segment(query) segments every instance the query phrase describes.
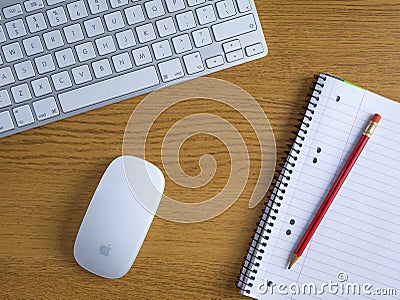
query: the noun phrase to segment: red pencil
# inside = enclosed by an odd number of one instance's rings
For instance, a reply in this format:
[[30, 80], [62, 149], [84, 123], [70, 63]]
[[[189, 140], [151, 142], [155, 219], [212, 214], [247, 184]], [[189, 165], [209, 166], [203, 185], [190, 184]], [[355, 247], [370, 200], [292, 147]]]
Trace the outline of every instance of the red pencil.
[[375, 114], [370, 121], [363, 133], [357, 144], [349, 157], [343, 168], [329, 191], [322, 204], [314, 217], [308, 228], [294, 252], [290, 261], [288, 268], [289, 269], [298, 261], [308, 244], [330, 206], [340, 189], [355, 163], [360, 155], [366, 144], [374, 132], [377, 126], [381, 119], [381, 117], [379, 114]]

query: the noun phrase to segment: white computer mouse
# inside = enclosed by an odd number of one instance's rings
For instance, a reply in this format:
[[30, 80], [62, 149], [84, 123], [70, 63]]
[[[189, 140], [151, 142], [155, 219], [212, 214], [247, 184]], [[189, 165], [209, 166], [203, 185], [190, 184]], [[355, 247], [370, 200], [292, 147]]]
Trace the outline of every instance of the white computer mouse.
[[165, 181], [162, 172], [154, 165], [140, 158], [129, 156], [123, 156], [116, 159], [109, 165], [102, 178], [89, 205], [77, 235], [74, 247], [74, 256], [78, 264], [85, 269], [97, 275], [107, 278], [120, 278], [128, 272], [136, 258], [147, 233], [162, 197]]

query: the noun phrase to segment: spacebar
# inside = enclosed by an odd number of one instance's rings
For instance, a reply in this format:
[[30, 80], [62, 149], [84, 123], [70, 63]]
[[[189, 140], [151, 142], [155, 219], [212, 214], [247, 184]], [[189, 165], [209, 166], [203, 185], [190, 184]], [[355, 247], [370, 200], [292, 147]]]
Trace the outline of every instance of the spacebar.
[[106, 80], [87, 86], [70, 91], [59, 95], [59, 99], [62, 109], [65, 113], [104, 101], [131, 93], [160, 84], [154, 65], [146, 68]]

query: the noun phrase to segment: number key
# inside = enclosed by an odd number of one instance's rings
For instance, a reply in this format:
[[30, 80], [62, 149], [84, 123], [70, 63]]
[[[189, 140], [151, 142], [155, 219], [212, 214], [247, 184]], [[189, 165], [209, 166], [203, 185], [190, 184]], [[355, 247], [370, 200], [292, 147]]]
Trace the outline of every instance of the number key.
[[112, 8], [115, 8], [123, 6], [128, 4], [128, 0], [110, 0], [110, 1]]
[[36, 13], [38, 14], [31, 15], [26, 18], [26, 19], [30, 32], [33, 33], [43, 30], [47, 29], [47, 26], [44, 17], [42, 13]]
[[68, 4], [67, 6], [70, 16], [71, 20], [77, 20], [88, 16], [88, 15], [85, 4], [84, 3], [82, 0]]
[[49, 10], [46, 12], [50, 23], [50, 26], [55, 27], [55, 26], [67, 23], [67, 18], [63, 7], [58, 7]]
[[108, 6], [106, 0], [90, 0], [88, 1], [90, 10], [92, 14], [95, 14], [103, 12], [108, 10]]
[[23, 19], [17, 19], [17, 20], [6, 23], [6, 28], [9, 35], [10, 39], [15, 39], [26, 35], [26, 31], [25, 26], [22, 20]]

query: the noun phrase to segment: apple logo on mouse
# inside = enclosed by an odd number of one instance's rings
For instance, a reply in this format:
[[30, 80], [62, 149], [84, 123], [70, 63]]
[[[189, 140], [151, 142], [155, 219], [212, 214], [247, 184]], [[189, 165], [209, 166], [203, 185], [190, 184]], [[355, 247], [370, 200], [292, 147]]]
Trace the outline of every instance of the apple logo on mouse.
[[109, 256], [110, 255], [111, 247], [110, 248], [111, 244], [106, 245], [108, 246], [105, 245], [101, 245], [100, 248], [100, 255], [107, 256]]

